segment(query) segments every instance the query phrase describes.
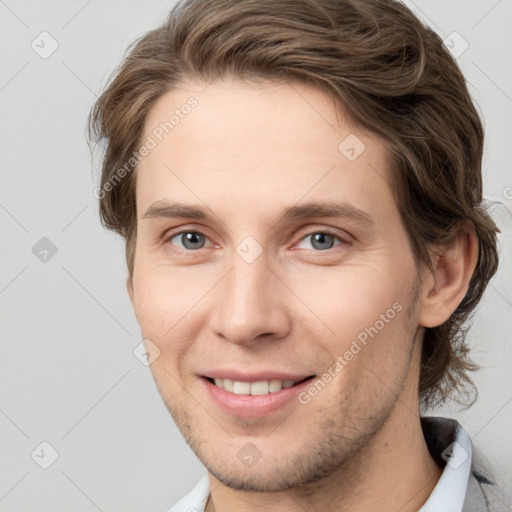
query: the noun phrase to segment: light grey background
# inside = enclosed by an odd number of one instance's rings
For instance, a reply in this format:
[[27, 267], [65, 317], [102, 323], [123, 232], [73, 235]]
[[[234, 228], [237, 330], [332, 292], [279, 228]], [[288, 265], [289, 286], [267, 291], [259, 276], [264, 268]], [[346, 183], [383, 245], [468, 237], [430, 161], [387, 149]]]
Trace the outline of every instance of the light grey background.
[[[149, 371], [132, 353], [142, 339], [125, 290], [126, 271], [122, 241], [102, 230], [92, 192], [98, 181], [98, 165], [93, 165], [85, 139], [85, 117], [111, 70], [118, 64], [128, 43], [163, 20], [173, 1], [45, 1], [0, 0], [0, 219], [2, 230], [0, 249], [1, 366], [0, 379], [0, 511], [161, 511], [171, 506], [205, 471], [181, 438], [156, 389]], [[466, 412], [447, 410], [438, 413], [457, 418], [490, 460], [508, 492], [512, 489], [512, 256], [511, 251], [512, 163], [512, 0], [408, 1], [408, 5], [458, 51], [470, 45], [458, 59], [485, 120], [487, 139], [484, 170], [486, 198], [496, 202], [493, 214], [502, 229], [502, 264], [498, 275], [492, 282], [477, 313], [470, 338], [474, 360], [485, 368], [474, 376], [480, 392], [479, 402]], [[46, 60], [30, 47], [34, 40], [39, 52], [50, 51], [52, 40], [41, 32], [47, 31], [59, 46]], [[44, 440], [58, 452], [58, 458], [47, 470], [38, 466], [52, 455]], [[44, 253], [45, 236], [57, 247], [57, 254]]]

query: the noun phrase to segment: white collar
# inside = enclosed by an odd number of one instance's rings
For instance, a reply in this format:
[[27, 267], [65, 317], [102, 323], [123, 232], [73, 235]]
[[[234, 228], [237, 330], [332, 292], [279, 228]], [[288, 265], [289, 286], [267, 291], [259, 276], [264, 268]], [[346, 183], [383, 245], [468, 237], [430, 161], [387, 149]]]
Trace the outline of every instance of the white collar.
[[441, 512], [445, 511], [456, 512], [462, 512], [471, 472], [472, 454], [472, 443], [469, 436], [459, 423], [454, 420], [437, 417], [421, 417], [423, 427], [431, 434], [425, 437], [428, 445], [430, 439], [435, 439], [435, 446], [429, 446], [430, 451], [443, 458], [446, 462], [441, 476], [427, 501], [418, 512]]

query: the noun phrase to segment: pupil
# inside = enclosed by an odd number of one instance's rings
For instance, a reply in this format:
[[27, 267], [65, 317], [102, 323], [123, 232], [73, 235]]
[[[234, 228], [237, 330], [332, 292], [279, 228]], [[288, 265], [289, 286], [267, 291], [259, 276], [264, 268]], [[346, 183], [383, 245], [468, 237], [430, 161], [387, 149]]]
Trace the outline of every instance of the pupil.
[[[318, 233], [314, 235], [313, 240], [313, 246], [318, 249], [323, 250], [331, 248], [333, 243], [333, 238], [331, 235], [323, 233]], [[327, 243], [328, 247], [322, 246], [322, 244], [324, 244]], [[317, 241], [320, 245], [320, 247], [316, 246]]]
[[183, 235], [183, 240], [182, 238], [183, 244], [186, 248], [190, 248], [192, 249], [197, 248], [196, 244], [200, 243], [200, 238], [198, 237], [202, 236], [198, 233], [192, 233], [187, 233]]

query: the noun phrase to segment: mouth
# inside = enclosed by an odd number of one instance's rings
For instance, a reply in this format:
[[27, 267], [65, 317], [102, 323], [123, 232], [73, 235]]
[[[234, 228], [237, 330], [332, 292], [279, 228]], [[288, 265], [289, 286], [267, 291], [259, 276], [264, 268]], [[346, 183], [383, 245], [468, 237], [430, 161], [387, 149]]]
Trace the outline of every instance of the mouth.
[[316, 376], [312, 375], [299, 380], [276, 380], [278, 379], [253, 381], [253, 382], [234, 380], [226, 378], [203, 377], [209, 382], [218, 388], [235, 395], [242, 395], [263, 396], [281, 392], [282, 390], [291, 388], [299, 385], [314, 378]]
[[227, 371], [216, 370], [213, 374], [201, 376], [206, 396], [225, 413], [232, 417], [259, 418], [270, 417], [282, 410], [290, 410], [294, 403], [299, 404], [298, 397], [310, 384], [315, 375], [307, 376], [276, 372], [262, 372], [258, 374], [244, 375], [234, 370]]

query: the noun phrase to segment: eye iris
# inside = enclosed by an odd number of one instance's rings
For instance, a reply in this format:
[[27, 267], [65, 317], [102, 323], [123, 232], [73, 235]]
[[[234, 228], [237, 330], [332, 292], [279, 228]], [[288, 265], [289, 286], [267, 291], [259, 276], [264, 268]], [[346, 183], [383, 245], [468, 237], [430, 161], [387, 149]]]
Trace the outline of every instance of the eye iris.
[[[187, 233], [183, 233], [181, 239], [182, 237], [182, 242], [184, 247], [188, 249], [194, 249], [201, 248], [204, 244], [204, 237], [200, 233], [191, 232]], [[194, 244], [200, 243], [200, 247]]]
[[[199, 233], [195, 232], [188, 232], [181, 235], [182, 242], [184, 247], [188, 249], [194, 249], [203, 248], [205, 240], [203, 235]], [[319, 232], [311, 235], [312, 239], [312, 244], [316, 249], [320, 250], [324, 250], [332, 248], [334, 243], [334, 236], [327, 233], [323, 233]]]
[[[324, 250], [332, 248], [334, 242], [334, 238], [333, 236], [326, 233], [317, 233], [313, 235], [312, 236], [312, 244], [315, 248], [320, 250]], [[326, 239], [328, 247], [322, 246], [322, 244], [326, 244]], [[317, 244], [318, 242], [320, 245], [319, 247]]]

